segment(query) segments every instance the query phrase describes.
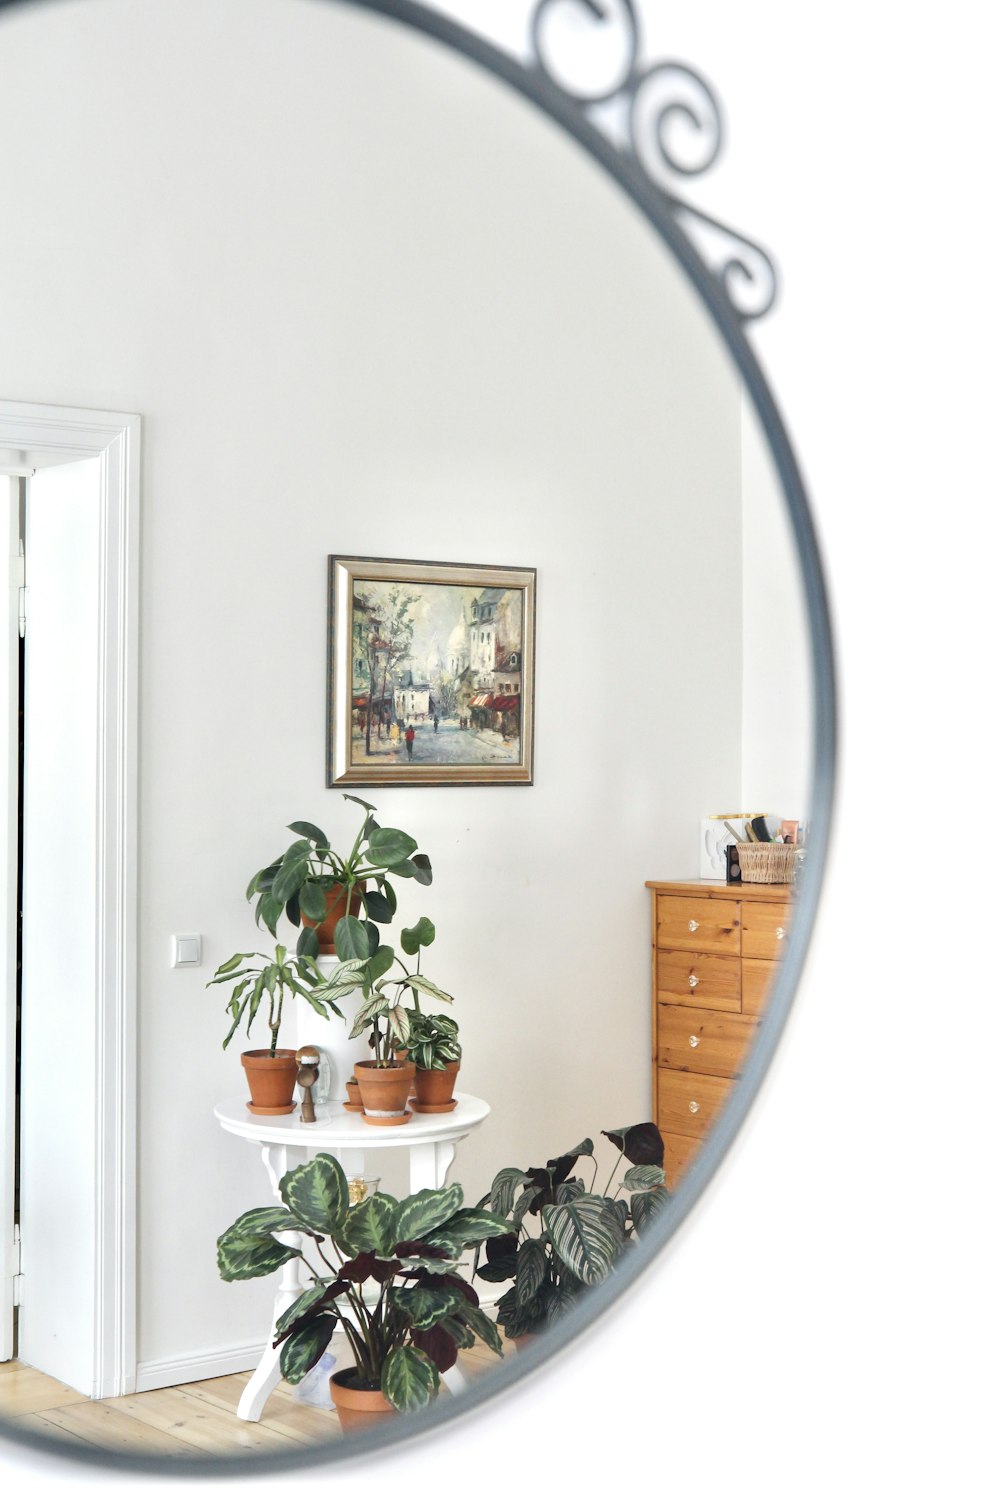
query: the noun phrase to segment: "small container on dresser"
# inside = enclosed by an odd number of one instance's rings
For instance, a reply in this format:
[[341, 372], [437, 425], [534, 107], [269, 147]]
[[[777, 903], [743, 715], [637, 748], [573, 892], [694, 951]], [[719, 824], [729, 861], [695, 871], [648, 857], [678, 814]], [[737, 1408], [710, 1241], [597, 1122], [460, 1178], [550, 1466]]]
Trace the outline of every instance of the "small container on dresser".
[[782, 956], [791, 920], [791, 889], [788, 885], [722, 884], [699, 880], [683, 882], [648, 882], [652, 903], [653, 1106], [655, 1122], [664, 1139], [667, 1188], [675, 1188], [717, 1117], [750, 1049]]

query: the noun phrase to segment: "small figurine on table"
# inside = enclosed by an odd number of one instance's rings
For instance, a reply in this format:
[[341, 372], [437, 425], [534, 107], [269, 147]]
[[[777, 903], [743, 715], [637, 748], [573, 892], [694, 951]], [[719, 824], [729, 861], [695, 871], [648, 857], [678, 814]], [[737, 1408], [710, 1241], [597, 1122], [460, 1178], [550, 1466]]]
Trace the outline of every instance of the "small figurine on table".
[[299, 1049], [296, 1054], [299, 1065], [296, 1081], [303, 1092], [300, 1113], [301, 1120], [305, 1123], [316, 1123], [316, 1115], [311, 1091], [319, 1079], [320, 1056], [317, 1048], [307, 1046]]

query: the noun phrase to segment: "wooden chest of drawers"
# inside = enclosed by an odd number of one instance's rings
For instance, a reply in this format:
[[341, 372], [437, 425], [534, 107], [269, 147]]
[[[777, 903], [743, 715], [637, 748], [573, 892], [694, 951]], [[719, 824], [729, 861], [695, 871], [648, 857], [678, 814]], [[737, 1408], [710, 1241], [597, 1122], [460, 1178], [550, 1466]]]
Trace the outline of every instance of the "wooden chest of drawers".
[[655, 1120], [664, 1140], [667, 1187], [674, 1188], [698, 1150], [721, 1108], [755, 1036], [791, 924], [791, 889], [784, 885], [721, 885], [706, 881], [648, 882], [652, 903], [653, 1103]]

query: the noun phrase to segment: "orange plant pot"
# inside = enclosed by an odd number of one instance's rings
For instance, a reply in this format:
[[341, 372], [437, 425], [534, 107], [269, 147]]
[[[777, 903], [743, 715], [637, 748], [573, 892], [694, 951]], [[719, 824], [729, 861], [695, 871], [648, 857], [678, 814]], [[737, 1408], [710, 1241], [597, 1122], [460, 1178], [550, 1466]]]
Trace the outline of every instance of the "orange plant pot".
[[[341, 885], [335, 885], [326, 892], [327, 910], [325, 918], [318, 924], [301, 913], [301, 919], [303, 926], [316, 929], [320, 954], [335, 955], [334, 933], [337, 923], [349, 912], [345, 888]], [[350, 904], [350, 915], [357, 915], [361, 906], [361, 888], [356, 888], [352, 893]]]
[[363, 1429], [379, 1423], [385, 1419], [396, 1415], [395, 1409], [380, 1390], [373, 1391], [356, 1389], [342, 1382], [357, 1373], [353, 1367], [329, 1377], [330, 1393], [342, 1427], [345, 1432]]
[[364, 1112], [362, 1117], [374, 1124], [391, 1125], [403, 1125], [410, 1116], [407, 1106], [415, 1072], [415, 1065], [411, 1062], [396, 1062], [386, 1067], [379, 1067], [372, 1061], [356, 1064], [355, 1073], [359, 1085]]
[[267, 1049], [255, 1049], [241, 1053], [241, 1059], [247, 1078], [251, 1099], [247, 1106], [251, 1113], [266, 1115], [291, 1114], [294, 1110], [294, 1093], [299, 1066], [296, 1051], [278, 1048], [273, 1058]]
[[455, 1109], [454, 1088], [460, 1064], [456, 1061], [446, 1065], [445, 1069], [416, 1069], [414, 1081], [414, 1099], [413, 1106], [416, 1111], [429, 1113], [446, 1112]]

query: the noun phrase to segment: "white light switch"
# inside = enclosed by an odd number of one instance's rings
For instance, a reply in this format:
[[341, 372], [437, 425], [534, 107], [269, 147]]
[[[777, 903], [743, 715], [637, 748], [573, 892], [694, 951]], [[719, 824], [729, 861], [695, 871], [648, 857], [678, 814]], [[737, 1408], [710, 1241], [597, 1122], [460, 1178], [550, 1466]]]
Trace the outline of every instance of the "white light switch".
[[201, 965], [201, 934], [174, 934], [172, 940], [172, 967]]

